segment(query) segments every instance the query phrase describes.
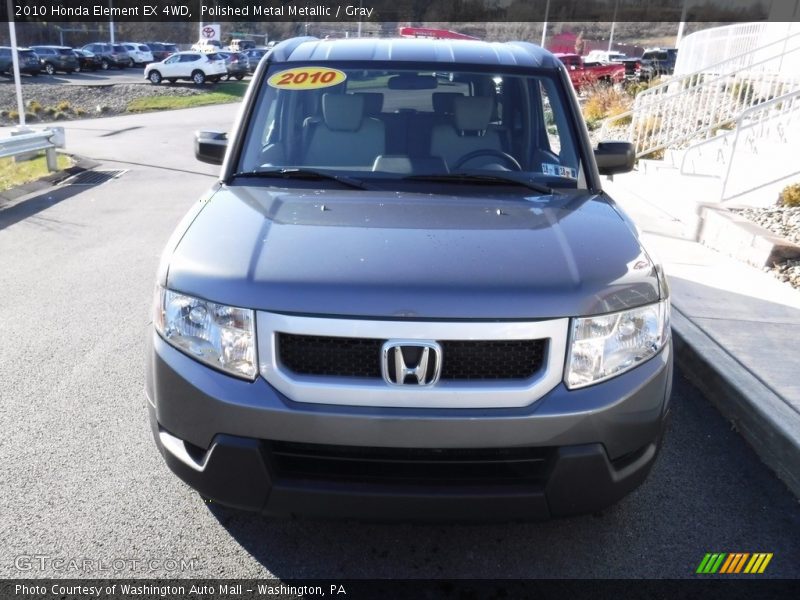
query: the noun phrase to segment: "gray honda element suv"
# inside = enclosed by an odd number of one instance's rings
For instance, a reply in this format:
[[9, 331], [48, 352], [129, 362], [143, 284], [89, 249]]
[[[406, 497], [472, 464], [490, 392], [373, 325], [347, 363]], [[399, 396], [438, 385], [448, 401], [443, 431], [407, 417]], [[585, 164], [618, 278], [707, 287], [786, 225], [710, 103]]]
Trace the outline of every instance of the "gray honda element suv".
[[592, 149], [566, 69], [550, 53], [532, 44], [418, 39], [318, 39], [305, 37], [280, 42], [260, 63], [231, 134], [198, 131], [194, 144], [198, 159], [222, 165], [219, 181], [188, 213], [169, 241], [158, 272], [145, 389], [155, 441], [169, 468], [204, 497], [219, 504], [276, 515], [376, 518], [539, 518], [595, 511], [615, 502], [643, 482], [659, 450], [670, 395], [672, 367], [668, 288], [661, 268], [643, 246], [631, 221], [602, 190], [600, 176], [630, 171], [635, 157], [630, 143], [605, 142]]

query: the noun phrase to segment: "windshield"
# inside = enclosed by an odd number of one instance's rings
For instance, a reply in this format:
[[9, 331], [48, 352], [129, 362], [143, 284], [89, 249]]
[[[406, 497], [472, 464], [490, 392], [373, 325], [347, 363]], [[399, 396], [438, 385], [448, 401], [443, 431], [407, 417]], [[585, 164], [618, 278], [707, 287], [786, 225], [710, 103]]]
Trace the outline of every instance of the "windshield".
[[416, 180], [423, 176], [462, 175], [484, 175], [484, 181], [539, 182], [549, 187], [586, 188], [585, 175], [562, 88], [552, 71], [527, 71], [523, 74], [498, 71], [438, 71], [398, 68], [395, 62], [367, 69], [327, 62], [321, 65], [272, 64], [257, 98], [235, 173], [249, 173], [290, 169], [314, 170], [366, 180]]

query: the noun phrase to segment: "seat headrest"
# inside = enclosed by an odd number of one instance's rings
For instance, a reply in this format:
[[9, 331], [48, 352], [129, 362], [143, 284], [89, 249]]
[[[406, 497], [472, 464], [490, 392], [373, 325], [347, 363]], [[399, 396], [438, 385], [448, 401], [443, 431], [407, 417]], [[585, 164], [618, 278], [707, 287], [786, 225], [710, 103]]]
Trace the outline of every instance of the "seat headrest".
[[441, 114], [453, 114], [454, 110], [454, 101], [456, 97], [464, 96], [459, 92], [434, 92], [432, 95], [432, 104], [434, 113]]
[[362, 96], [343, 94], [331, 94], [329, 93], [322, 96], [322, 107], [323, 117], [325, 124], [330, 130], [343, 131], [354, 131], [359, 129], [362, 123], [364, 114], [364, 99]]
[[494, 106], [494, 100], [490, 97], [470, 97], [462, 96], [454, 98], [454, 120], [456, 129], [463, 131], [482, 131], [486, 130], [490, 122]]
[[379, 92], [358, 92], [353, 95], [364, 97], [364, 114], [367, 116], [376, 116], [381, 114], [384, 100], [384, 95]]

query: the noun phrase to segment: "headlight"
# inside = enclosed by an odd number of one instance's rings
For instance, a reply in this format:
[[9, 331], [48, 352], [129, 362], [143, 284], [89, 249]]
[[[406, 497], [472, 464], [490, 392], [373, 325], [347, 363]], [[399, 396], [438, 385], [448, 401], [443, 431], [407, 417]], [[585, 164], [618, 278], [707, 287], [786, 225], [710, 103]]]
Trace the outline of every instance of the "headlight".
[[154, 322], [156, 329], [167, 342], [195, 359], [235, 376], [253, 380], [257, 372], [255, 346], [254, 311], [222, 305], [171, 291], [158, 285], [156, 292]]
[[573, 319], [571, 328], [570, 347], [565, 378], [567, 388], [575, 389], [596, 383], [627, 371], [655, 355], [669, 339], [670, 332], [669, 319], [669, 301], [665, 301], [621, 312], [591, 317]]

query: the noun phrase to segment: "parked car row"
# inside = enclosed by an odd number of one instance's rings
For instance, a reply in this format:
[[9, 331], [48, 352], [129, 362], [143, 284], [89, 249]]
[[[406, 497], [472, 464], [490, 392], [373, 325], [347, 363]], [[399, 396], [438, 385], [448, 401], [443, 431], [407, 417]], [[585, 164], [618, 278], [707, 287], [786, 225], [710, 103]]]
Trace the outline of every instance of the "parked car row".
[[[189, 79], [199, 84], [209, 80], [233, 79], [240, 80], [254, 72], [259, 62], [267, 52], [269, 48], [250, 48], [240, 51], [225, 50], [216, 52], [197, 51], [181, 52], [175, 44], [163, 42], [150, 42], [144, 43], [124, 42], [116, 44], [95, 41], [80, 48], [52, 45], [39, 45], [18, 49], [20, 72], [36, 76], [43, 72], [49, 75], [87, 71], [107, 70], [113, 68], [123, 69], [136, 66], [153, 67], [145, 69], [145, 78], [155, 84], [160, 83], [164, 79], [171, 82], [180, 79]], [[12, 47], [0, 47], [0, 74], [9, 74], [13, 72]]]

